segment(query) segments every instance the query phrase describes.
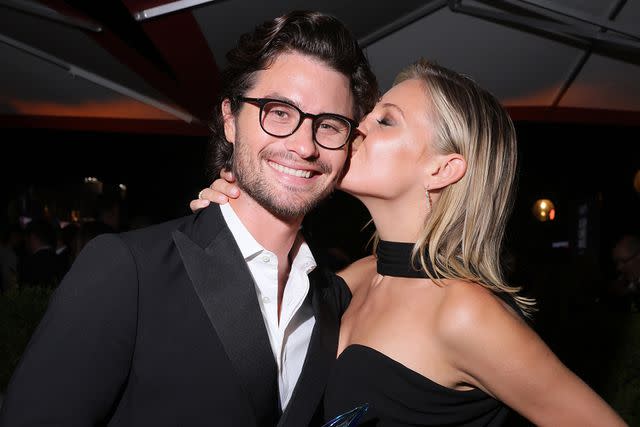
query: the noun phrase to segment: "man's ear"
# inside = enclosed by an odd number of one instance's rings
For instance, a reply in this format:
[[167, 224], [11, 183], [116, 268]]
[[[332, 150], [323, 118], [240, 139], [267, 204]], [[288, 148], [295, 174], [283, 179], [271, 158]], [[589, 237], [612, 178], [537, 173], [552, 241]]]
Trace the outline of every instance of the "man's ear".
[[236, 139], [236, 128], [235, 117], [231, 109], [231, 104], [229, 99], [225, 98], [222, 102], [221, 109], [223, 118], [224, 126], [224, 131], [226, 139], [229, 143], [234, 144]]
[[432, 190], [442, 189], [460, 180], [465, 175], [467, 167], [466, 161], [462, 155], [455, 153], [446, 155], [438, 156], [430, 166], [427, 176], [427, 180], [424, 184], [425, 188]]

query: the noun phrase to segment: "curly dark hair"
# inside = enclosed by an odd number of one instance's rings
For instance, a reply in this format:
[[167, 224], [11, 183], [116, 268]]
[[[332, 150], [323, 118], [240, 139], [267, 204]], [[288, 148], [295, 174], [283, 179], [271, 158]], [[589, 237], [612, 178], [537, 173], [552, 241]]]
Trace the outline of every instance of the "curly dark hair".
[[211, 129], [209, 176], [212, 179], [218, 178], [221, 168], [231, 169], [233, 152], [233, 145], [226, 140], [224, 132], [221, 104], [224, 99], [230, 99], [232, 112], [237, 112], [239, 105], [234, 98], [244, 95], [253, 85], [256, 72], [268, 68], [281, 53], [298, 52], [319, 59], [333, 69], [349, 77], [351, 89], [354, 99], [354, 119], [359, 120], [372, 109], [379, 97], [379, 90], [377, 81], [364, 54], [349, 30], [335, 17], [318, 12], [295, 11], [266, 22], [256, 28], [253, 32], [243, 34], [240, 38], [237, 46], [227, 53], [228, 65], [221, 71], [221, 89], [214, 107]]

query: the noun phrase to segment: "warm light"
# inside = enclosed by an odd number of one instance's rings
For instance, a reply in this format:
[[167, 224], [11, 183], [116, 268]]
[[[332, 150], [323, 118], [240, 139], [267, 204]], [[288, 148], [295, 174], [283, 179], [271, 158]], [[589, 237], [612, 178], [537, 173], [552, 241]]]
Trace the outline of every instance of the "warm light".
[[640, 193], [640, 170], [638, 170], [635, 175], [633, 184], [636, 191], [636, 192]]
[[548, 199], [538, 199], [534, 204], [532, 210], [534, 217], [542, 222], [549, 221], [547, 220], [554, 221], [556, 214], [555, 207], [552, 201]]
[[95, 177], [84, 177], [84, 182], [89, 191], [95, 194], [101, 194], [103, 190], [103, 184], [100, 180]]

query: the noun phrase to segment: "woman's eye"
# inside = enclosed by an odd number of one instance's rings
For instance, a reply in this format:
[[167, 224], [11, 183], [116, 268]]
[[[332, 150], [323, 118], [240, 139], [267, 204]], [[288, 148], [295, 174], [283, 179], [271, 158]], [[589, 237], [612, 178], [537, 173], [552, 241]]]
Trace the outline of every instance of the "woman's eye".
[[378, 124], [379, 124], [382, 126], [391, 126], [392, 123], [391, 122], [388, 118], [384, 117], [380, 119], [377, 119]]

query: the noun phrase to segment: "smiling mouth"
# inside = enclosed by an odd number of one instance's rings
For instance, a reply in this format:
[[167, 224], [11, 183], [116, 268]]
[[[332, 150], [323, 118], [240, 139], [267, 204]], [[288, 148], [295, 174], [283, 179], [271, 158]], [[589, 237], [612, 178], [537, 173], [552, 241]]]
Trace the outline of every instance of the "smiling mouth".
[[312, 175], [312, 172], [308, 170], [295, 169], [287, 167], [271, 161], [267, 161], [269, 165], [278, 171], [285, 174], [297, 177], [305, 178], [309, 179]]

